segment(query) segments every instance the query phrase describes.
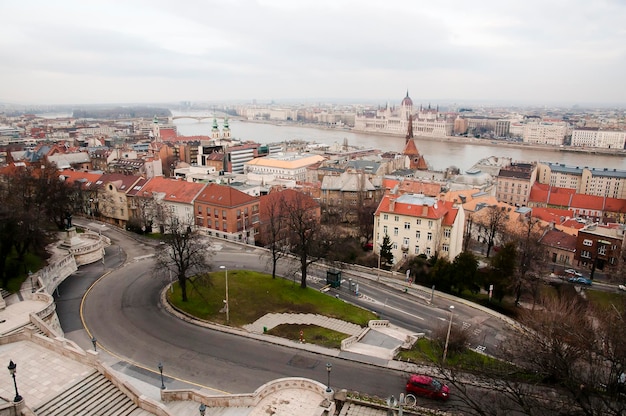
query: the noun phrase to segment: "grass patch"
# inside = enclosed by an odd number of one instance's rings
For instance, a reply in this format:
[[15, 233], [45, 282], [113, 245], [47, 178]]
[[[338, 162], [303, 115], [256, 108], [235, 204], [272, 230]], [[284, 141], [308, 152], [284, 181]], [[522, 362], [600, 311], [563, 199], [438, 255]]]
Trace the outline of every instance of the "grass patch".
[[[298, 342], [301, 341], [301, 336], [304, 343], [309, 343], [335, 349], [340, 349], [342, 340], [347, 339], [350, 335], [339, 332], [326, 328], [313, 325], [305, 325], [285, 324], [274, 327], [266, 332], [268, 334]], [[300, 333], [302, 330], [302, 336]]]
[[625, 302], [624, 294], [622, 293], [607, 292], [598, 290], [586, 290], [585, 293], [589, 301], [593, 304], [597, 305], [602, 308], [611, 308], [615, 307], [620, 311], [624, 310]]
[[[239, 327], [253, 322], [268, 313], [313, 313], [335, 318], [363, 326], [377, 317], [373, 312], [360, 308], [310, 288], [302, 289], [298, 283], [283, 279], [272, 279], [271, 275], [252, 271], [238, 270], [228, 270], [229, 313], [230, 325]], [[223, 311], [225, 295], [225, 272], [213, 272], [189, 280], [187, 287], [188, 302], [182, 302], [179, 284], [175, 283], [173, 293], [168, 292], [169, 301], [178, 308], [198, 318], [226, 325], [226, 316]]]
[[[446, 359], [445, 365], [466, 372], [479, 374], [481, 373], [496, 374], [501, 377], [506, 377], [510, 379], [522, 379], [528, 382], [535, 375], [521, 372], [519, 368], [513, 365], [469, 349], [464, 349], [462, 352], [448, 351]], [[401, 350], [398, 355], [398, 358], [404, 361], [410, 361], [415, 363], [428, 365], [434, 363], [441, 364], [443, 357], [443, 350], [436, 342], [425, 338], [421, 338], [416, 342], [411, 350]]]

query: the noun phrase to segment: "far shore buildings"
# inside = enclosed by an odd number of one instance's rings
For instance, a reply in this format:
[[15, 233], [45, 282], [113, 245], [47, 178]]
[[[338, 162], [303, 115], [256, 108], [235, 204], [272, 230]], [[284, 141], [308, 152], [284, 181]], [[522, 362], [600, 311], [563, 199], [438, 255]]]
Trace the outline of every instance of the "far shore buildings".
[[415, 113], [413, 109], [413, 102], [407, 91], [405, 98], [403, 99], [399, 108], [387, 106], [385, 108], [359, 114], [355, 115], [354, 131], [384, 133], [400, 135], [406, 133], [410, 122], [412, 123], [412, 131], [415, 136], [432, 137], [444, 137], [451, 136], [454, 131], [454, 117], [440, 112], [438, 107], [432, 109], [430, 105], [426, 108], [421, 107]]

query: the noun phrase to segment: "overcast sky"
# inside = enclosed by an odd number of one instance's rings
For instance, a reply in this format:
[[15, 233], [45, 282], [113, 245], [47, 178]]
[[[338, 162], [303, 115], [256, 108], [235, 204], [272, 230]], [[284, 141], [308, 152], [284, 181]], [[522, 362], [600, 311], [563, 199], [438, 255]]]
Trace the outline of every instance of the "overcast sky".
[[483, 101], [536, 104], [626, 104], [626, 0], [602, 0], [474, 0], [167, 0], [126, 1], [0, 0], [0, 102], [27, 104], [129, 103], [192, 101], [347, 100], [359, 101], [376, 100], [398, 104], [408, 90], [414, 103], [469, 103]]

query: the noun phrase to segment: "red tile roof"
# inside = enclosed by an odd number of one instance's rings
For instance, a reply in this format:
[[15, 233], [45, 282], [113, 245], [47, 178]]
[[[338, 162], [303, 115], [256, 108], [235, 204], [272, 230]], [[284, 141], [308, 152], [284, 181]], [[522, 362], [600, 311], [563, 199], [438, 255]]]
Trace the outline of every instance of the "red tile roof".
[[577, 241], [577, 237], [558, 230], [548, 230], [541, 239], [540, 242], [545, 245], [556, 248], [573, 252], [575, 252], [576, 248]]
[[533, 218], [537, 218], [546, 222], [552, 222], [556, 224], [562, 224], [565, 220], [569, 219], [574, 218], [574, 212], [571, 210], [566, 210], [553, 208], [549, 208], [533, 207], [531, 215]]
[[70, 184], [73, 184], [78, 182], [82, 183], [80, 188], [86, 190], [95, 188], [98, 186], [96, 184], [103, 175], [99, 173], [94, 173], [81, 171], [65, 170], [59, 171], [59, 176], [63, 176], [65, 181]]

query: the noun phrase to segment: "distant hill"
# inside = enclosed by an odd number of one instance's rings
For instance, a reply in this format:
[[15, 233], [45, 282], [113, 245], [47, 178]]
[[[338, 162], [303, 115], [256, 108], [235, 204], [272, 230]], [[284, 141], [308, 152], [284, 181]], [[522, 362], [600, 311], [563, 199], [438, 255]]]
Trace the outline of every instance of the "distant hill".
[[120, 107], [108, 108], [73, 109], [73, 118], [84, 118], [107, 119], [119, 119], [140, 118], [167, 117], [172, 115], [170, 110], [166, 108], [148, 107], [143, 106], [127, 107]]

